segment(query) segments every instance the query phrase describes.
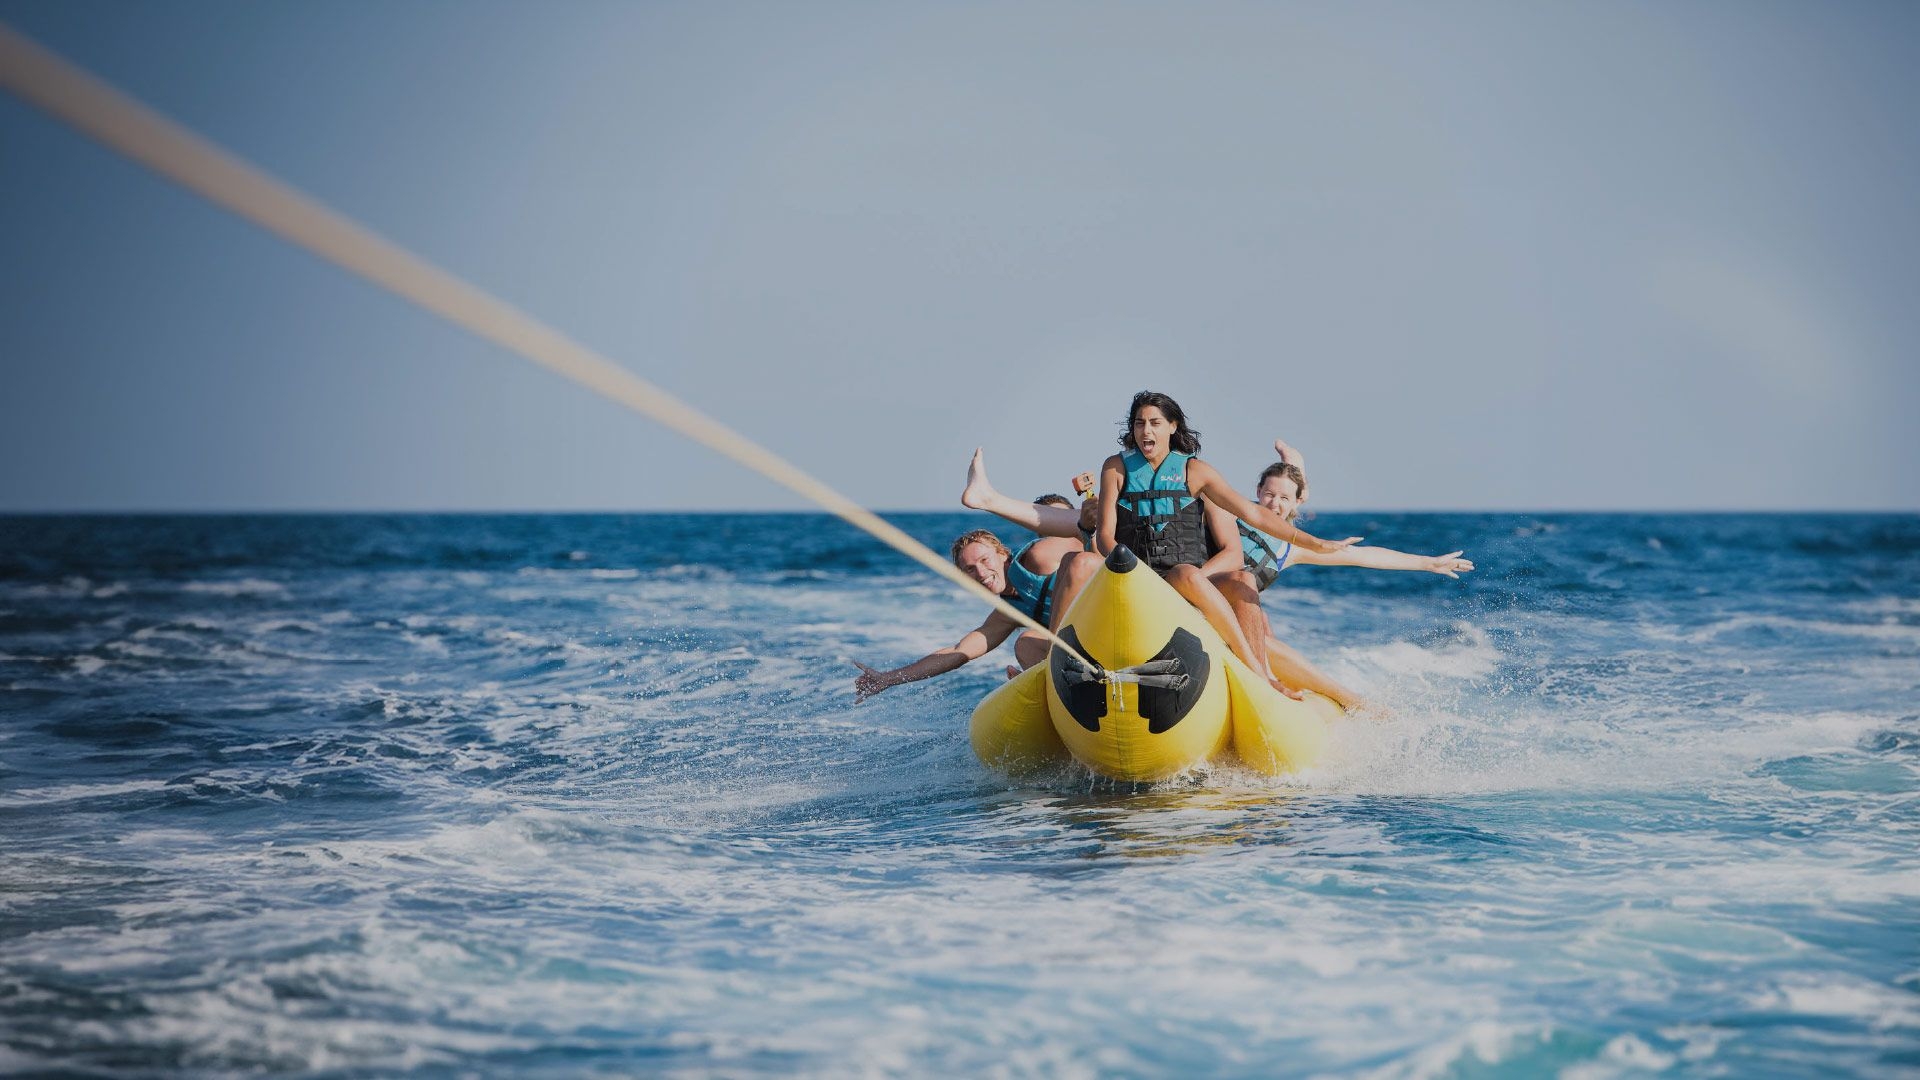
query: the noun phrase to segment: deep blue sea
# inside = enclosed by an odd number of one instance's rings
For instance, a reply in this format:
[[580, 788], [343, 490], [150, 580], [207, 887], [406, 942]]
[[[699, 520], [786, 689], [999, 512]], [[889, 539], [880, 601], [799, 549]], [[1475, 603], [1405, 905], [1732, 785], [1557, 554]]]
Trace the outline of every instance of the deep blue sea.
[[[978, 764], [966, 739], [971, 706], [1002, 679], [1010, 648], [951, 675], [853, 704], [851, 658], [890, 667], [957, 640], [985, 610], [834, 520], [804, 515], [0, 517], [0, 1073], [157, 1074], [833, 1076], [1915, 1077], [1920, 1057], [1920, 516], [1326, 515], [1313, 529], [1422, 553], [1464, 548], [1481, 569], [1466, 578], [1309, 567], [1290, 569], [1265, 599], [1279, 634], [1389, 711], [1340, 723], [1323, 766], [1276, 782], [1224, 767], [1153, 787], [1118, 786], [1075, 773], [1016, 783]], [[981, 516], [923, 513], [894, 519], [938, 550]]]

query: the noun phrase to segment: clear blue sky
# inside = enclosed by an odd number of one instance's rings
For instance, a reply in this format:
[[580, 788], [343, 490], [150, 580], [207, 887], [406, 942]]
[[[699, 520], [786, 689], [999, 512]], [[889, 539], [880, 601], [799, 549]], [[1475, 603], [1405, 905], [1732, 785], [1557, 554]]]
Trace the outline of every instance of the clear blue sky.
[[[1304, 447], [1322, 509], [1920, 508], [1920, 303], [1920, 5], [1893, 3], [1248, 4], [24, 3], [0, 0], [1, 19], [317, 197], [574, 335], [878, 508], [953, 507], [967, 452], [984, 442], [1002, 488], [1037, 495], [1108, 454], [1129, 394], [1150, 386], [1181, 399], [1229, 477], [1253, 479], [1276, 432]], [[0, 94], [0, 510], [796, 508], [783, 491], [297, 252]]]

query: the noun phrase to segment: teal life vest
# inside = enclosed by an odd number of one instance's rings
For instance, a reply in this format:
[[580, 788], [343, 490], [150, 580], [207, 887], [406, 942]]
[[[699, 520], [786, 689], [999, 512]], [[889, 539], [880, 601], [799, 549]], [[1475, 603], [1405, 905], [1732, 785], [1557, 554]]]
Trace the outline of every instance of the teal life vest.
[[1052, 591], [1057, 572], [1044, 575], [1038, 574], [1025, 567], [1021, 560], [1038, 540], [1034, 540], [1025, 545], [1012, 555], [1008, 562], [1005, 573], [1008, 584], [1008, 592], [1003, 594], [1004, 599], [1043, 625], [1049, 624], [1052, 600]]
[[1117, 499], [1115, 541], [1129, 548], [1160, 575], [1183, 563], [1197, 566], [1205, 563], [1212, 550], [1207, 535], [1204, 508], [1187, 487], [1186, 468], [1191, 455], [1171, 450], [1156, 468], [1137, 450], [1127, 450], [1121, 457], [1127, 480]]
[[1266, 536], [1255, 530], [1243, 521], [1237, 521], [1244, 560], [1244, 569], [1252, 573], [1260, 591], [1265, 591], [1274, 581], [1287, 564], [1291, 553], [1292, 543], [1284, 543], [1283, 551], [1276, 552]]

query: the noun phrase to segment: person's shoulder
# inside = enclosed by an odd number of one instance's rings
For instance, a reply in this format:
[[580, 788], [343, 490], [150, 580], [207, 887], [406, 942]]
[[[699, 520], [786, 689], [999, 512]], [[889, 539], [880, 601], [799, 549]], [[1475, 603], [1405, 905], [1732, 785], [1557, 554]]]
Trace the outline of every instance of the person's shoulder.
[[[1082, 550], [1082, 545], [1078, 539], [1062, 537], [1043, 537], [1031, 543], [1024, 550], [1023, 561], [1033, 564], [1044, 564], [1057, 561], [1067, 555]], [[1039, 570], [1039, 565], [1029, 565], [1028, 569]]]
[[1125, 454], [1123, 452], [1110, 455], [1103, 463], [1103, 468], [1115, 468], [1124, 469], [1124, 462]]

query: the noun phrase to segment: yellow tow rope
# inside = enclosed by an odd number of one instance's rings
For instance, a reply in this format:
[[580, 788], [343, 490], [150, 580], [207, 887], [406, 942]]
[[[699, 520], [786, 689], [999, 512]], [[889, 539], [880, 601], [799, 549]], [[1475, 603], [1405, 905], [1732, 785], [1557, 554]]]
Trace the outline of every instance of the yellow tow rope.
[[121, 153], [253, 223], [400, 296], [466, 330], [522, 356], [705, 445], [806, 498], [951, 581], [1026, 628], [1048, 635], [1047, 629], [893, 525], [725, 425], [517, 309], [389, 241], [156, 112], [0, 23], [0, 85]]

